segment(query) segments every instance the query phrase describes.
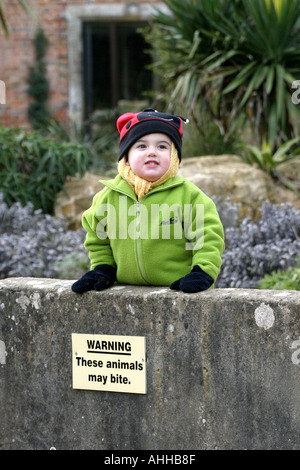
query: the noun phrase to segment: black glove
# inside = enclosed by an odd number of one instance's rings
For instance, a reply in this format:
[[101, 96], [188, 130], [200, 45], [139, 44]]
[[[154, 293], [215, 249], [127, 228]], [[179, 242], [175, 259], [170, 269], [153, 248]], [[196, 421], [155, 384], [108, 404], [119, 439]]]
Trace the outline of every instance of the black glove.
[[109, 265], [104, 264], [102, 265], [97, 265], [93, 270], [86, 273], [77, 281], [72, 285], [72, 291], [78, 293], [82, 293], [86, 291], [93, 290], [100, 291], [109, 287], [113, 285], [116, 279], [116, 268]]
[[180, 290], [187, 293], [193, 293], [203, 291], [209, 288], [214, 282], [213, 278], [207, 274], [197, 265], [193, 267], [191, 272], [185, 276], [175, 281], [170, 285], [170, 289], [175, 290]]

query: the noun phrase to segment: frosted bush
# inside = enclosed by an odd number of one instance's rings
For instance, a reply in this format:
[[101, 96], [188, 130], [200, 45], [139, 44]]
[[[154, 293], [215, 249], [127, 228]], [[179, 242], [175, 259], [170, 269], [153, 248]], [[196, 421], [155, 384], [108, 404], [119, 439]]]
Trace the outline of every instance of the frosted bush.
[[225, 238], [226, 248], [223, 255], [223, 262], [220, 274], [215, 287], [231, 287], [254, 288], [258, 280], [277, 269], [284, 270], [295, 263], [300, 252], [300, 211], [296, 211], [290, 204], [275, 205], [265, 202], [262, 207], [262, 212], [261, 219], [257, 221], [253, 221], [248, 218], [244, 219], [238, 227], [229, 227], [225, 229]]
[[[33, 206], [30, 202], [23, 208], [20, 203], [15, 203], [9, 207], [4, 203], [0, 194], [0, 278], [11, 277], [57, 277], [58, 273], [57, 268], [57, 263], [63, 260], [69, 253], [84, 252], [83, 243], [86, 235], [84, 230], [71, 231], [67, 230], [67, 222], [63, 219], [59, 219], [44, 213], [40, 210], [34, 210]], [[70, 279], [73, 273], [71, 271]]]

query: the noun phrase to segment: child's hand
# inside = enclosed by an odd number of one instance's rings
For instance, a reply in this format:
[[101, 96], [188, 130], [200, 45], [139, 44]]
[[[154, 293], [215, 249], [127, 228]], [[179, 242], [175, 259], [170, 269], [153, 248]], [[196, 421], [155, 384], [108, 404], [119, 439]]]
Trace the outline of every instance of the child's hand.
[[77, 281], [72, 285], [72, 291], [78, 293], [82, 293], [86, 291], [93, 290], [100, 291], [109, 287], [113, 285], [116, 279], [116, 268], [112, 267], [113, 266], [103, 264], [95, 267], [95, 269], [86, 273]]
[[180, 290], [187, 293], [193, 293], [203, 291], [209, 288], [213, 283], [215, 281], [198, 266], [197, 265], [193, 267], [191, 272], [185, 276], [175, 281], [170, 285], [170, 289], [175, 290]]

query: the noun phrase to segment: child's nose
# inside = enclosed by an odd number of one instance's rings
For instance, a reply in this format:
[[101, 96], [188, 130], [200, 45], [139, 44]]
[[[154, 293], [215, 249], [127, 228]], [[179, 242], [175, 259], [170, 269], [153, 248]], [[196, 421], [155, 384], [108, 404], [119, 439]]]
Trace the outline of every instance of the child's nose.
[[149, 146], [148, 151], [148, 155], [155, 155], [156, 153], [156, 147], [154, 146]]

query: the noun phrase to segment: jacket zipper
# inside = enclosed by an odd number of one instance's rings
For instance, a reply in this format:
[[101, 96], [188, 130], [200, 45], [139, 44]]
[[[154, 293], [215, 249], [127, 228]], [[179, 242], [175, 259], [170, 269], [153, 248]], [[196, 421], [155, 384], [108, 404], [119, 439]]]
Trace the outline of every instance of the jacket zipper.
[[[136, 251], [138, 266], [140, 273], [141, 276], [146, 283], [150, 284], [149, 280], [148, 280], [144, 270], [142, 259], [141, 250], [141, 238], [139, 237], [135, 239], [136, 249]], [[136, 222], [136, 231], [139, 226], [140, 229], [140, 223], [141, 219], [140, 214], [140, 201], [136, 201], [136, 199], [130, 195], [125, 192], [118, 189], [114, 189], [118, 192], [128, 197], [133, 200], [136, 204], [137, 213]]]
[[[144, 280], [146, 283], [150, 284], [149, 280], [148, 280], [144, 270], [142, 259], [141, 242], [141, 238], [140, 236], [134, 241], [136, 241], [136, 247], [137, 259], [140, 272], [141, 276]], [[140, 213], [140, 201], [137, 201], [136, 204], [137, 211], [136, 226], [136, 231], [139, 227], [140, 231], [140, 235], [141, 235], [141, 229], [140, 224], [141, 220]], [[144, 195], [142, 199], [146, 198], [149, 195], [153, 194], [154, 192], [163, 191], [164, 189], [168, 189], [173, 186], [177, 186], [179, 184], [175, 184], [166, 188], [160, 188], [154, 189], [148, 194]]]
[[145, 282], [149, 283], [149, 282], [145, 273], [142, 260], [141, 243], [141, 236], [140, 238], [141, 233], [141, 229], [140, 222], [141, 224], [140, 209], [140, 203], [141, 202], [137, 201], [136, 206], [137, 210], [136, 225], [136, 232], [138, 229], [140, 230], [139, 237], [137, 237], [135, 241], [136, 243], [136, 250], [138, 265], [140, 272], [141, 275]]

